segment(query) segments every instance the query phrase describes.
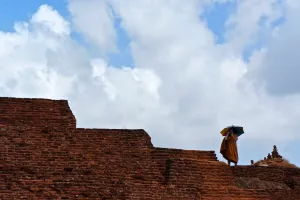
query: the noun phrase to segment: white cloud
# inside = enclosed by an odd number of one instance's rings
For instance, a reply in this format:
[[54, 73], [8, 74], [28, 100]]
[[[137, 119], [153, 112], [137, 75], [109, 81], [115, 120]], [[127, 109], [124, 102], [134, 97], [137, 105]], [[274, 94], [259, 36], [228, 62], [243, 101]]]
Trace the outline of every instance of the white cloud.
[[40, 27], [51, 31], [52, 31], [57, 34], [69, 35], [70, 33], [69, 22], [65, 21], [59, 14], [56, 10], [53, 10], [50, 6], [46, 5], [42, 5], [37, 12], [33, 15], [31, 20], [32, 24], [36, 25], [36, 26], [40, 25], [43, 27]]
[[247, 0], [241, 0], [237, 2], [236, 12], [231, 15], [226, 23], [227, 29], [226, 38], [230, 41], [232, 50], [239, 52], [248, 45], [252, 45], [256, 43], [260, 39], [263, 37], [268, 37], [269, 33], [272, 29], [272, 23], [281, 17], [283, 13], [282, 7], [278, 0], [264, 0], [266, 1], [254, 0], [251, 1]]
[[299, 65], [300, 61], [300, 54], [298, 50], [297, 50], [300, 44], [300, 40], [299, 36], [300, 32], [300, 27], [298, 22], [299, 12], [299, 7], [290, 7], [288, 3], [286, 10], [287, 13], [286, 18], [286, 23], [276, 29], [276, 33], [272, 35], [267, 52], [263, 54], [264, 58], [261, 68], [257, 68], [255, 73], [260, 75], [260, 82], [265, 82], [267, 91], [272, 95], [278, 96], [291, 95], [295, 95], [299, 94], [300, 90], [300, 83], [298, 79], [298, 74], [300, 73], [300, 69]]
[[113, 14], [106, 0], [69, 0], [69, 4], [68, 8], [72, 16], [72, 20], [75, 28], [83, 35], [84, 35], [87, 41], [99, 48], [105, 52], [108, 51], [113, 52], [117, 50], [115, 45], [116, 39], [116, 32], [114, 28], [113, 20]]
[[[213, 34], [199, 18], [200, 1], [194, 0], [188, 2], [179, 0], [142, 1], [132, 0], [125, 1], [114, 0], [110, 2], [91, 0], [87, 1], [77, 0], [70, 0], [69, 8], [72, 14], [74, 26], [81, 32], [84, 37], [107, 53], [116, 47], [116, 38], [110, 5], [122, 20], [122, 25], [132, 40], [131, 46], [136, 68], [114, 68], [102, 57], [91, 57], [84, 48], [70, 38], [70, 24], [49, 6], [42, 6], [28, 23], [17, 23], [15, 33], [0, 32], [0, 41], [4, 41], [0, 50], [0, 96], [68, 98], [73, 111], [80, 127], [145, 128], [151, 136], [154, 144], [160, 146], [194, 149], [214, 149], [218, 152], [221, 139], [219, 132], [223, 126], [234, 124], [244, 125], [247, 133], [239, 140], [242, 162], [254, 158], [246, 154], [255, 147], [254, 155], [260, 150], [269, 151], [274, 142], [283, 148], [293, 140], [299, 140], [297, 120], [300, 116], [299, 96], [288, 95], [280, 98], [271, 96], [259, 82], [257, 77], [261, 74], [262, 65], [269, 60], [276, 59], [269, 53], [279, 48], [281, 52], [288, 48], [275, 42], [264, 50], [255, 52], [247, 64], [243, 59], [240, 52], [250, 39], [261, 30], [258, 24], [260, 18], [266, 14], [269, 18], [269, 23], [278, 16], [279, 8], [273, 6], [274, 2], [270, 0], [258, 5], [241, 1], [237, 8], [238, 12], [230, 18], [236, 27], [229, 32], [229, 40], [223, 45], [216, 45]], [[278, 30], [278, 38], [287, 36]], [[267, 146], [256, 147], [258, 143]], [[289, 35], [292, 42], [295, 36]], [[277, 80], [270, 79], [273, 84]], [[287, 24], [288, 30], [293, 30]], [[272, 35], [271, 29], [267, 34]]]
[[[39, 9], [32, 17], [29, 23], [19, 22], [15, 24], [15, 33], [10, 33], [0, 32], [1, 43], [0, 56], [0, 80], [1, 95], [5, 95], [9, 96], [13, 95], [20, 96], [32, 96], [39, 95], [47, 97], [67, 97], [72, 87], [73, 76], [63, 76], [60, 70], [66, 66], [61, 63], [57, 66], [53, 65], [60, 57], [62, 61], [66, 58], [64, 54], [64, 50], [70, 50], [75, 54], [78, 50], [76, 48], [72, 49], [68, 49], [67, 43], [73, 43], [68, 36], [70, 31], [69, 28], [69, 23], [62, 18], [58, 13], [49, 6], [43, 4]], [[69, 57], [69, 61], [76, 60], [76, 64], [75, 66], [79, 64], [78, 60]], [[55, 54], [57, 54], [49, 61], [46, 57], [50, 57]], [[80, 54], [81, 58], [84, 54]]]

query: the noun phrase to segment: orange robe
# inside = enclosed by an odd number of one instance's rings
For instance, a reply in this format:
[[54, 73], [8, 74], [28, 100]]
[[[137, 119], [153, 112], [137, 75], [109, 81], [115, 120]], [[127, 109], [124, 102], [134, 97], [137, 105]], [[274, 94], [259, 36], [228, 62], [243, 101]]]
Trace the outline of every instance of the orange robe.
[[226, 160], [230, 161], [231, 162], [238, 163], [238, 154], [237, 145], [236, 143], [238, 139], [236, 135], [233, 134], [227, 137], [227, 141], [225, 137], [224, 138], [221, 145], [220, 152]]

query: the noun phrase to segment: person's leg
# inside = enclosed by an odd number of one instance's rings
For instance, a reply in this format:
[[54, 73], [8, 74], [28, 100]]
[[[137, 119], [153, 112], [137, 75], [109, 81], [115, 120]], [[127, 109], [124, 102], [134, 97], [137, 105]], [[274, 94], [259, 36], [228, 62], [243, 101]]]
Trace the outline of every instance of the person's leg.
[[230, 161], [228, 159], [228, 164], [230, 167]]
[[234, 163], [236, 167], [237, 165], [236, 161], [235, 163]]

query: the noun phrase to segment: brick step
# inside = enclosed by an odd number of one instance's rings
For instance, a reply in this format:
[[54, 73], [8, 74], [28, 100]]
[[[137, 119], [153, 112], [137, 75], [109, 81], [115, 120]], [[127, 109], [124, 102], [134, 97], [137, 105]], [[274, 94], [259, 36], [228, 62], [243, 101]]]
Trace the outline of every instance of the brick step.
[[258, 199], [265, 200], [272, 200], [268, 198], [267, 197], [265, 198], [249, 197], [230, 197], [218, 196], [216, 197], [201, 197], [200, 200], [260, 200]]
[[[229, 167], [228, 169], [227, 166], [218, 165], [218, 161], [212, 162], [203, 160], [199, 160], [198, 165], [201, 166], [202, 170], [210, 171], [212, 170], [227, 171], [231, 171]], [[210, 163], [207, 163], [208, 162]]]
[[153, 151], [153, 155], [154, 159], [163, 158], [165, 159], [180, 158], [190, 159], [207, 160], [217, 161], [217, 159], [216, 155], [214, 151], [206, 151], [188, 150], [175, 149], [163, 148], [155, 148]]
[[224, 199], [233, 200], [271, 200], [271, 198], [267, 195], [262, 196], [248, 195], [239, 195], [231, 194], [227, 193], [225, 194], [217, 193], [219, 194], [208, 196], [201, 195], [201, 200], [226, 200]]
[[220, 168], [222, 169], [210, 168], [212, 169], [206, 169], [202, 167], [204, 166], [199, 165], [195, 165], [197, 166], [197, 170], [198, 169], [204, 174], [209, 174], [208, 176], [212, 175], [216, 175], [217, 174], [222, 176], [227, 174], [232, 175], [232, 171], [224, 169]]
[[218, 192], [214, 195], [201, 195], [201, 200], [205, 200], [209, 199], [216, 200], [220, 198], [222, 200], [226, 199], [227, 198], [231, 200], [233, 199], [236, 200], [259, 200], [257, 199], [264, 200], [271, 200], [269, 196], [267, 195], [261, 196], [257, 196], [253, 194], [251, 195], [242, 195], [244, 194], [239, 195], [227, 193], [221, 193], [218, 191], [211, 191], [214, 192]]
[[212, 174], [213, 175], [217, 173], [221, 175], [225, 175], [225, 174], [229, 175], [228, 174], [232, 175], [232, 171], [230, 170], [229, 170], [222, 168], [214, 168], [212, 167], [211, 169], [207, 169], [203, 168], [204, 167], [200, 165], [196, 166], [204, 173]]
[[214, 198], [216, 199], [221, 196], [224, 198], [227, 197], [227, 198], [244, 199], [265, 199], [265, 200], [269, 199], [267, 192], [263, 190], [259, 190], [243, 189], [238, 188], [234, 186], [217, 187], [216, 185], [212, 185], [212, 187], [207, 186], [205, 187], [201, 187], [200, 190], [201, 195], [204, 199], [207, 198]]
[[204, 181], [207, 182], [218, 182], [224, 180], [230, 180], [235, 181], [234, 177], [229, 175], [223, 175], [216, 174], [212, 175], [205, 175], [203, 178]]
[[[183, 159], [197, 160], [201, 162], [201, 161], [204, 162], [212, 161], [216, 161], [218, 160], [214, 157], [210, 156], [202, 156], [201, 158], [187, 157], [186, 157]], [[163, 163], [167, 161], [165, 160], [172, 159], [179, 159], [176, 157], [169, 157], [159, 156], [155, 156], [155, 158], [153, 160], [156, 162], [163, 162]]]
[[174, 152], [178, 150], [177, 149], [173, 150], [162, 150], [164, 151], [158, 150], [156, 147], [153, 153], [155, 153], [155, 155], [162, 155], [167, 156], [165, 155], [172, 156], [179, 156], [181, 155], [185, 157], [197, 157], [195, 158], [202, 156], [216, 156], [215, 152], [205, 151], [197, 151], [193, 152], [193, 151], [184, 150], [180, 152]]
[[213, 170], [209, 171], [201, 170], [202, 174], [204, 175], [205, 179], [210, 179], [212, 177], [222, 178], [225, 177], [223, 178], [229, 177], [233, 177], [233, 176], [232, 172], [228, 171], [230, 172], [222, 170]]
[[227, 182], [223, 181], [214, 182], [212, 181], [207, 181], [207, 182], [205, 181], [202, 185], [203, 188], [211, 188], [212, 184], [214, 187], [225, 187], [227, 185], [234, 185], [235, 183], [236, 182], [229, 181], [225, 181]]
[[[207, 161], [217, 161], [217, 158], [214, 156], [208, 155], [204, 155], [198, 158], [196, 158], [192, 156], [185, 156], [184, 159], [192, 159]], [[160, 159], [164, 159], [169, 158], [167, 159], [178, 158], [174, 156], [175, 157], [171, 157], [162, 155], [155, 155], [155, 159], [160, 160]]]
[[231, 171], [230, 167], [221, 162], [216, 160], [217, 161], [213, 160], [204, 160], [198, 159], [200, 160], [197, 160], [198, 165], [201, 165], [202, 169], [205, 170], [210, 169], [208, 170], [214, 169], [218, 170], [222, 170], [225, 171], [223, 170]]

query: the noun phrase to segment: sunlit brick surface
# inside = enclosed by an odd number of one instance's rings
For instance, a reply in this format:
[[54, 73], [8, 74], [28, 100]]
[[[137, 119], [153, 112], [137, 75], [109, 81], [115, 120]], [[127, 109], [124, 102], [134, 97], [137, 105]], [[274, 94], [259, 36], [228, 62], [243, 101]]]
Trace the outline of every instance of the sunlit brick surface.
[[[223, 163], [218, 161], [214, 151], [196, 151], [153, 147], [150, 136], [143, 130], [93, 129], [86, 129], [76, 128], [76, 121], [68, 105], [67, 101], [59, 100], [0, 98], [0, 199], [106, 199], [121, 199], [202, 200], [268, 200], [300, 200], [300, 169], [295, 169], [245, 166], [229, 167]], [[254, 182], [250, 183], [250, 177], [255, 177]]]

